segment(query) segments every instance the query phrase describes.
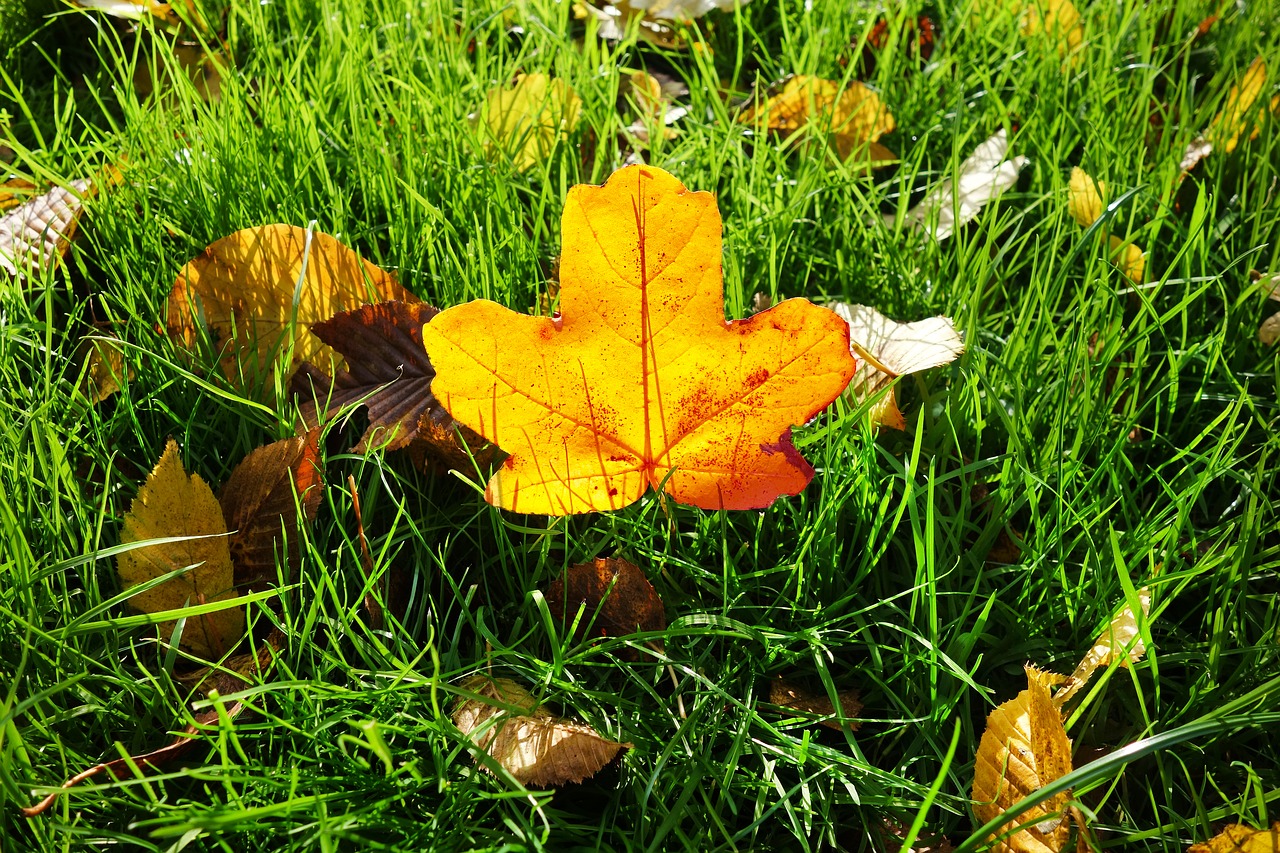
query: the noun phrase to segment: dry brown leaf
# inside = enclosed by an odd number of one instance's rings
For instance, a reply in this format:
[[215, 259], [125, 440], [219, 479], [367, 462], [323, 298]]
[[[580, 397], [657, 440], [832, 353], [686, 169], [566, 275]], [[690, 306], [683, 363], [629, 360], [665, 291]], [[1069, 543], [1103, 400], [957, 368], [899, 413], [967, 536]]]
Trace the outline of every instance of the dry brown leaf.
[[545, 595], [553, 614], [566, 624], [574, 621], [581, 607], [584, 612], [574, 635], [580, 640], [585, 639], [589, 626], [593, 634], [604, 636], [624, 636], [640, 632], [661, 631], [667, 627], [664, 604], [642, 570], [624, 559], [597, 558], [593, 562], [571, 566], [547, 588]]
[[[1100, 634], [1074, 671], [1055, 694], [1053, 699], [1055, 706], [1061, 709], [1070, 698], [1086, 685], [1097, 669], [1110, 666], [1113, 660], [1119, 658], [1119, 666], [1126, 667], [1141, 660], [1145, 653], [1145, 646], [1142, 640], [1136, 616], [1129, 605], [1125, 603], [1112, 619], [1106, 629]], [[1144, 620], [1150, 612], [1151, 598], [1150, 587], [1144, 587], [1137, 592]]]
[[127, 379], [131, 381], [134, 377], [134, 370], [130, 367], [126, 369], [123, 351], [118, 340], [110, 336], [85, 339], [79, 348], [80, 356], [84, 364], [82, 380], [79, 389], [82, 395], [95, 405], [117, 393]]
[[274, 663], [276, 656], [285, 643], [285, 636], [282, 630], [275, 628], [258, 646], [257, 651], [233, 655], [215, 666], [202, 667], [193, 671], [174, 675], [174, 679], [202, 697], [209, 697], [214, 690], [221, 695], [232, 694], [267, 678]]
[[[230, 67], [229, 54], [220, 46], [207, 51], [204, 45], [197, 41], [178, 41], [171, 46], [174, 59], [172, 65], [179, 71], [179, 80], [184, 76], [201, 100], [207, 103], [215, 103], [220, 100], [222, 92], [222, 82]], [[133, 75], [134, 87], [139, 99], [171, 95], [175, 87], [175, 77], [170, 65], [153, 57], [149, 52], [142, 52]], [[171, 103], [181, 103], [181, 98], [174, 96]]]
[[231, 533], [229, 547], [236, 587], [250, 592], [275, 586], [278, 560], [285, 560], [285, 578], [291, 577], [300, 560], [300, 525], [315, 518], [323, 487], [323, 472], [319, 457], [319, 430], [313, 431], [257, 448], [244, 458], [231, 473], [220, 494], [221, 509]]
[[492, 155], [508, 157], [516, 170], [522, 172], [547, 160], [559, 142], [566, 140], [576, 125], [581, 112], [581, 99], [565, 81], [540, 73], [518, 75], [512, 87], [496, 89], [489, 92], [479, 118], [485, 149]]
[[[946, 178], [929, 190], [919, 204], [907, 211], [903, 218], [904, 225], [914, 230], [923, 230], [939, 242], [952, 235], [957, 229], [975, 218], [984, 206], [1016, 184], [1020, 171], [1028, 161], [1024, 155], [1007, 159], [1009, 144], [1007, 132], [1003, 128], [975, 148], [974, 152], [959, 165], [957, 179]], [[886, 215], [887, 224], [893, 224], [894, 215]]]
[[856, 731], [861, 724], [854, 719], [863, 707], [856, 689], [837, 692], [838, 708], [826, 692], [812, 693], [779, 676], [770, 681], [770, 702], [775, 705], [793, 709], [807, 715], [814, 715], [822, 719], [815, 720], [819, 725], [836, 730]]
[[1269, 830], [1259, 830], [1239, 824], [1228, 825], [1221, 833], [1208, 841], [1195, 844], [1188, 849], [1188, 853], [1280, 853], [1280, 822], [1275, 822]]
[[[1062, 677], [1027, 666], [1028, 688], [990, 713], [977, 753], [972, 797], [974, 813], [982, 825], [1002, 814], [1021, 799], [1070, 772], [1072, 768], [1071, 745], [1048, 688], [1062, 681]], [[1056, 853], [1065, 845], [1070, 829], [1066, 808], [1070, 792], [1062, 793], [1022, 813], [1013, 824], [1022, 828], [992, 845], [991, 850], [1015, 853]], [[1010, 831], [1011, 826], [1006, 824], [993, 833], [993, 840]]]
[[244, 229], [214, 242], [180, 271], [169, 297], [167, 323], [170, 333], [190, 346], [197, 339], [197, 324], [206, 325], [217, 334], [224, 372], [230, 378], [238, 377], [237, 361], [253, 379], [262, 378], [279, 353], [292, 349], [291, 373], [303, 360], [326, 366], [341, 361], [335, 352], [307, 333], [311, 325], [363, 304], [395, 300], [417, 302], [391, 275], [368, 262], [331, 236], [290, 225], [276, 224]]
[[91, 182], [87, 179], [80, 179], [70, 183], [67, 187], [56, 187], [41, 195], [10, 209], [0, 220], [0, 269], [13, 277], [35, 275], [49, 268], [64, 257], [75, 231], [82, 209], [83, 198], [89, 193]]
[[[963, 342], [951, 319], [939, 316], [905, 324], [891, 320], [870, 306], [834, 302], [827, 306], [849, 324], [851, 352], [862, 361], [844, 394], [855, 405], [860, 405], [881, 391], [897, 377], [945, 365], [955, 360], [963, 351]], [[870, 414], [872, 423], [902, 430], [906, 425], [896, 402], [895, 391], [891, 388], [875, 405]]]
[[797, 74], [786, 81], [781, 91], [759, 104], [744, 109], [737, 119], [743, 123], [762, 124], [770, 130], [790, 134], [803, 130], [823, 135], [828, 135], [841, 159], [848, 159], [853, 153], [880, 161], [897, 159], [894, 154], [882, 146], [871, 148], [882, 136], [895, 128], [895, 119], [877, 94], [858, 81], [841, 82]]
[[[236, 598], [233, 573], [222, 510], [209, 487], [197, 474], [187, 475], [180, 461], [176, 442], [169, 439], [165, 451], [131, 505], [119, 539], [123, 544], [170, 537], [193, 537], [179, 541], [146, 545], [121, 553], [117, 558], [118, 572], [125, 590], [170, 572], [190, 567], [185, 573], [131, 597], [130, 604], [147, 614]], [[181, 639], [181, 645], [206, 660], [219, 658], [243, 636], [245, 616], [243, 606], [235, 606], [187, 619]], [[176, 621], [161, 623], [161, 636], [171, 636]]]
[[1258, 336], [1261, 343], [1265, 346], [1273, 346], [1280, 338], [1280, 313], [1272, 315], [1263, 321], [1259, 329]]
[[[463, 682], [462, 689], [479, 695], [480, 699], [465, 699], [459, 702], [452, 714], [454, 724], [521, 784], [530, 787], [552, 787], [571, 782], [579, 782], [593, 775], [631, 745], [607, 740], [589, 726], [557, 720], [525, 690], [509, 679], [475, 676]], [[500, 706], [515, 706], [527, 712], [519, 715], [509, 714]]]

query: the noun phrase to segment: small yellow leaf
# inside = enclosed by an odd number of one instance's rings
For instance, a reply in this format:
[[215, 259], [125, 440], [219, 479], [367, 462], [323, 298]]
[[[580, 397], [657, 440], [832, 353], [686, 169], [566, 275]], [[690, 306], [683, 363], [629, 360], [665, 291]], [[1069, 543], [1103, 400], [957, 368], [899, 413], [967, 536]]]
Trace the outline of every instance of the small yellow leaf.
[[1280, 822], [1276, 822], [1267, 830], [1258, 830], [1239, 824], [1229, 825], [1218, 835], [1208, 841], [1195, 844], [1188, 849], [1188, 853], [1280, 853]]
[[517, 171], [524, 171], [546, 160], [559, 142], [564, 141], [576, 125], [581, 111], [581, 99], [566, 82], [541, 73], [519, 75], [511, 88], [493, 90], [487, 95], [481, 118], [485, 148], [491, 154], [499, 154], [509, 158]]
[[1096, 181], [1087, 173], [1078, 167], [1073, 167], [1070, 177], [1068, 209], [1071, 216], [1083, 227], [1090, 227], [1102, 214], [1105, 204], [1106, 184], [1100, 181]]
[[[521, 784], [534, 787], [551, 787], [570, 782], [578, 782], [594, 774], [630, 745], [607, 740], [589, 726], [558, 720], [519, 685], [509, 679], [475, 676], [462, 683], [462, 689], [478, 694], [481, 698], [462, 700], [452, 713], [453, 723]], [[526, 714], [511, 715], [504, 711], [503, 705], [528, 709]]]
[[[1071, 746], [1058, 711], [1049, 693], [1050, 686], [1061, 681], [1062, 677], [1027, 666], [1028, 688], [990, 714], [977, 753], [972, 797], [974, 812], [980, 825], [995, 819], [1027, 795], [1066, 775], [1072, 770]], [[1070, 831], [1066, 810], [1070, 793], [1065, 791], [1018, 815], [1015, 825], [1021, 828], [993, 844], [990, 850], [1013, 853], [1056, 853], [1064, 846]], [[993, 832], [993, 839], [1008, 833], [1011, 827], [1007, 824]]]
[[[1110, 666], [1113, 660], [1120, 658], [1119, 665], [1124, 667], [1141, 660], [1145, 653], [1145, 647], [1140, 634], [1137, 618], [1131, 607], [1126, 603], [1115, 615], [1105, 630], [1099, 635], [1072, 674], [1053, 698], [1055, 707], [1062, 708], [1068, 700], [1086, 685], [1098, 668]], [[1145, 587], [1137, 592], [1144, 620], [1150, 612], [1151, 596], [1149, 587]]]
[[1242, 134], [1251, 126], [1249, 112], [1266, 83], [1267, 71], [1264, 59], [1260, 56], [1255, 59], [1229, 91], [1223, 108], [1212, 121], [1206, 131], [1205, 138], [1209, 144], [1228, 153], [1235, 150]]
[[[131, 597], [130, 604], [143, 612], [152, 613], [236, 598], [230, 553], [222, 509], [207, 484], [197, 475], [187, 475], [180, 461], [176, 442], [170, 439], [162, 456], [132, 504], [120, 537], [121, 545], [171, 537], [193, 537], [182, 541], [146, 545], [121, 553], [117, 559], [118, 572], [125, 590], [176, 570], [187, 568], [187, 572]], [[215, 659], [240, 640], [244, 630], [245, 613], [242, 605], [188, 618], [182, 635], [181, 644], [202, 658]], [[173, 631], [175, 621], [161, 623], [161, 633], [165, 638]]]
[[[749, 107], [739, 115], [739, 121], [753, 124], [763, 122], [768, 129], [790, 134], [804, 129], [821, 134], [831, 134], [837, 152], [843, 159], [856, 152], [866, 152], [871, 145], [896, 127], [894, 118], [878, 95], [860, 82], [851, 81], [843, 85], [839, 82], [805, 75], [796, 75], [787, 80], [782, 90], [762, 104]], [[883, 154], [888, 149], [882, 149], [877, 152]]]
[[1145, 280], [1145, 256], [1141, 249], [1136, 244], [1126, 242], [1113, 234], [1109, 239], [1112, 262], [1132, 281], [1137, 284], [1142, 284]]
[[[81, 393], [94, 405], [101, 402], [119, 391], [126, 377], [126, 371], [123, 352], [116, 338], [94, 338], [86, 340], [80, 348], [85, 362], [85, 370], [80, 388]], [[133, 371], [131, 367], [127, 371], [128, 380], [133, 378]]]
[[1022, 33], [1027, 36], [1048, 35], [1056, 44], [1059, 55], [1065, 58], [1073, 55], [1081, 48], [1084, 36], [1080, 15], [1071, 0], [1031, 0], [1031, 2], [1015, 2], [1015, 8], [1022, 14]]
[[[918, 372], [947, 364], [955, 360], [963, 351], [963, 342], [952, 321], [948, 317], [939, 316], [910, 323], [899, 323], [886, 317], [872, 307], [835, 302], [828, 307], [849, 324], [851, 352], [863, 361], [845, 391], [846, 398], [856, 405], [860, 405], [877, 394], [899, 376]], [[894, 389], [890, 389], [874, 406], [870, 414], [872, 423], [905, 430], [906, 424], [897, 406]]]

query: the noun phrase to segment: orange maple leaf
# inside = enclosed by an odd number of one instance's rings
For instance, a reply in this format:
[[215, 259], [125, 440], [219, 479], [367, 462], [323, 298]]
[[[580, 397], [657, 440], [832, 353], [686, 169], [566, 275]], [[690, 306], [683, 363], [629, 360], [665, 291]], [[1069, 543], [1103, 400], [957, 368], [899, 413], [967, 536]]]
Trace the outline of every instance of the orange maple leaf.
[[634, 166], [616, 172], [603, 187], [579, 185], [569, 191], [562, 219], [560, 316], [550, 318], [521, 315], [489, 301], [475, 301], [446, 310], [424, 327], [424, 342], [436, 374], [431, 390], [452, 416], [511, 455], [489, 482], [485, 499], [500, 507], [528, 513], [561, 514], [617, 509], [637, 501], [649, 487], [663, 489], [677, 501], [709, 509], [755, 509], [804, 489], [814, 472], [791, 442], [790, 426], [806, 422], [838, 396], [855, 372], [847, 325], [833, 313], [801, 299], [791, 299], [743, 321], [724, 321], [721, 267], [721, 219], [712, 194], [688, 191], [674, 176], [654, 167]]

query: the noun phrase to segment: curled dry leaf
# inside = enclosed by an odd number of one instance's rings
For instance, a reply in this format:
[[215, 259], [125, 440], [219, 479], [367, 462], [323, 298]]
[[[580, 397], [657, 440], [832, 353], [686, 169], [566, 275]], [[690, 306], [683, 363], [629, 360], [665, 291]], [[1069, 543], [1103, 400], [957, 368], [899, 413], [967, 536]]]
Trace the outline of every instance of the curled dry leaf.
[[[963, 342], [951, 319], [939, 316], [905, 324], [891, 320], [870, 306], [835, 302], [828, 306], [849, 325], [851, 351], [864, 362], [845, 391], [846, 396], [856, 405], [861, 405], [884, 389], [897, 377], [945, 365], [955, 360], [964, 350]], [[878, 400], [870, 414], [872, 423], [902, 430], [906, 425], [897, 405], [894, 388]]]
[[500, 155], [510, 159], [515, 169], [522, 172], [546, 160], [559, 142], [565, 140], [576, 125], [581, 111], [581, 99], [567, 83], [542, 73], [520, 74], [510, 88], [496, 89], [488, 93], [479, 118], [484, 137], [484, 146], [491, 155]]
[[[141, 755], [120, 758], [96, 765], [66, 780], [59, 789], [50, 794], [34, 806], [20, 809], [24, 816], [30, 818], [37, 816], [49, 808], [60, 794], [86, 780], [104, 772], [110, 773], [115, 778], [122, 779], [133, 772], [134, 765], [143, 770], [159, 770], [188, 751], [205, 730], [219, 722], [219, 709], [214, 707], [193, 715], [193, 722], [189, 724], [166, 746]], [[234, 720], [246, 706], [240, 702], [236, 702], [222, 709], [228, 719]]]
[[80, 179], [70, 183], [67, 187], [56, 187], [43, 194], [9, 209], [0, 220], [0, 269], [12, 277], [38, 275], [65, 256], [82, 210], [82, 201], [90, 191], [91, 183], [88, 179]]
[[[130, 604], [143, 612], [152, 613], [233, 599], [237, 596], [222, 510], [209, 487], [197, 474], [187, 475], [180, 461], [176, 442], [170, 439], [164, 452], [126, 514], [120, 538], [122, 545], [172, 537], [190, 537], [175, 541], [145, 545], [123, 552], [117, 558], [117, 569], [125, 590], [179, 569], [188, 571], [131, 597]], [[243, 636], [245, 616], [243, 606], [233, 606], [187, 619], [180, 644], [202, 658], [213, 659], [220, 657]], [[176, 621], [161, 622], [161, 635], [170, 636]]]
[[650, 488], [661, 489], [677, 501], [709, 509], [758, 509], [806, 487], [814, 472], [792, 444], [790, 430], [825, 409], [851, 379], [856, 363], [848, 348], [848, 325], [833, 313], [796, 298], [742, 321], [724, 321], [720, 217], [712, 195], [688, 190], [670, 174], [652, 167], [634, 166], [616, 172], [603, 187], [577, 186], [568, 193], [562, 221], [560, 317], [528, 317], [483, 300], [442, 311], [424, 330], [426, 348], [437, 373], [431, 390], [454, 418], [511, 454], [487, 485], [486, 500], [504, 508], [527, 513], [562, 514], [618, 509], [637, 501]]
[[1280, 822], [1276, 822], [1268, 829], [1256, 829], [1240, 824], [1229, 825], [1218, 835], [1208, 841], [1195, 844], [1188, 849], [1188, 853], [1280, 853]]
[[213, 243], [180, 270], [168, 299], [168, 332], [190, 346], [196, 342], [198, 325], [206, 325], [217, 334], [224, 372], [231, 379], [241, 374], [238, 365], [254, 379], [262, 378], [281, 352], [292, 352], [290, 372], [305, 360], [327, 366], [339, 356], [306, 333], [310, 326], [359, 305], [390, 300], [417, 301], [386, 272], [366, 261], [332, 236], [290, 225], [274, 224], [240, 230]]
[[[1082, 169], [1073, 166], [1069, 181], [1068, 213], [1081, 225], [1087, 228], [1100, 218], [1106, 207], [1106, 184], [1095, 179]], [[1145, 256], [1138, 246], [1114, 235], [1108, 236], [1112, 260], [1131, 281], [1140, 284], [1145, 280]]]
[[[919, 204], [905, 214], [904, 222], [908, 228], [925, 231], [938, 242], [952, 235], [956, 229], [973, 220], [986, 204], [996, 199], [1016, 183], [1020, 172], [1028, 161], [1022, 155], [1007, 160], [1009, 143], [1006, 131], [1002, 129], [978, 146], [960, 165], [956, 179], [947, 178], [929, 190]], [[891, 224], [894, 218], [890, 215], [885, 220]]]
[[[1054, 705], [1059, 709], [1087, 683], [1098, 668], [1110, 666], [1113, 660], [1119, 659], [1119, 666], [1126, 667], [1141, 660], [1145, 653], [1145, 648], [1134, 611], [1126, 602], [1099, 636], [1071, 675], [1053, 697]], [[1151, 596], [1149, 587], [1144, 587], [1137, 593], [1144, 620], [1150, 612]]]
[[545, 594], [552, 613], [566, 623], [572, 623], [581, 607], [583, 613], [575, 634], [579, 640], [585, 639], [589, 630], [601, 636], [624, 636], [636, 633], [661, 631], [667, 626], [663, 602], [641, 569], [624, 559], [598, 558], [591, 562], [572, 566], [549, 586]]
[[[556, 719], [545, 707], [539, 706], [532, 695], [510, 679], [474, 676], [461, 685], [464, 690], [477, 694], [479, 698], [461, 700], [452, 713], [453, 723], [520, 784], [531, 787], [551, 787], [582, 780], [593, 775], [632, 744], [610, 741], [588, 726]], [[526, 713], [510, 714], [502, 706], [515, 706]]]
[[739, 115], [738, 121], [751, 124], [762, 124], [770, 130], [791, 134], [802, 130], [828, 135], [842, 160], [849, 160], [855, 153], [860, 159], [879, 162], [896, 160], [896, 155], [877, 143], [881, 136], [895, 129], [895, 120], [878, 95], [859, 81], [844, 83], [803, 75], [796, 75], [787, 80], [782, 89], [762, 104], [750, 106]]
[[[997, 818], [1024, 797], [1070, 772], [1072, 768], [1071, 746], [1058, 711], [1049, 692], [1049, 687], [1062, 681], [1062, 677], [1027, 666], [1028, 688], [990, 713], [977, 753], [972, 797], [974, 812], [980, 825]], [[1006, 824], [993, 833], [992, 839], [1001, 838], [989, 849], [1014, 853], [1057, 853], [1065, 844], [1070, 831], [1066, 809], [1070, 792], [1063, 792], [1016, 816], [1012, 825]], [[1020, 827], [1009, 836], [1012, 826]]]
[[836, 730], [856, 731], [861, 724], [854, 718], [863, 708], [856, 690], [839, 691], [836, 695], [837, 705], [826, 692], [812, 693], [779, 676], [770, 681], [770, 702], [781, 707], [790, 708], [807, 715], [817, 715], [819, 725]]
[[286, 439], [255, 449], [233, 470], [218, 497], [227, 526], [234, 531], [230, 536], [229, 550], [234, 566], [235, 583], [238, 588], [253, 591], [275, 586], [277, 576], [277, 560], [285, 560], [285, 578], [290, 577], [300, 561], [300, 525], [315, 518], [323, 486], [323, 472], [319, 457], [319, 430], [313, 430], [305, 434]]

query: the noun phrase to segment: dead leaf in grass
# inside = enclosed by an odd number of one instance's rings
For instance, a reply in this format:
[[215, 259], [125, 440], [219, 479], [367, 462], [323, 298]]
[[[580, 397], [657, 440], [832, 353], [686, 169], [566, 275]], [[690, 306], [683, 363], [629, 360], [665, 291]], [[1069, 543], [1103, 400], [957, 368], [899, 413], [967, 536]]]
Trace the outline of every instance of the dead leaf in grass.
[[576, 617], [580, 608], [583, 612], [575, 634], [580, 641], [586, 638], [588, 629], [598, 636], [625, 636], [640, 632], [663, 631], [666, 627], [666, 617], [663, 602], [641, 569], [626, 560], [598, 557], [593, 562], [571, 566], [547, 588], [545, 595], [553, 614], [569, 625]]
[[124, 353], [118, 340], [113, 337], [101, 336], [84, 340], [78, 349], [84, 365], [81, 383], [79, 389], [80, 393], [94, 405], [100, 403], [119, 391], [126, 380], [131, 381], [134, 377], [134, 370], [125, 366]]
[[781, 707], [793, 709], [807, 715], [815, 715], [821, 719], [814, 720], [820, 725], [836, 730], [856, 731], [861, 725], [855, 718], [863, 707], [857, 690], [840, 690], [836, 696], [838, 704], [833, 702], [826, 692], [812, 693], [779, 676], [770, 680], [770, 702]]
[[67, 187], [56, 187], [43, 194], [11, 208], [0, 219], [0, 269], [13, 277], [38, 275], [64, 257], [74, 235], [82, 209], [83, 199], [89, 194], [91, 183], [87, 178], [70, 182]]
[[[955, 360], [964, 350], [963, 342], [951, 318], [939, 316], [910, 323], [899, 323], [884, 316], [873, 307], [836, 302], [827, 306], [849, 324], [851, 352], [863, 361], [844, 393], [854, 405], [860, 405], [878, 394], [898, 377], [945, 365]], [[895, 390], [891, 387], [875, 404], [870, 413], [872, 425], [883, 425], [902, 430], [907, 426], [897, 405]]]
[[759, 104], [748, 107], [738, 117], [739, 122], [762, 125], [770, 130], [790, 135], [804, 130], [830, 140], [842, 160], [848, 161], [856, 153], [857, 161], [877, 164], [897, 160], [896, 155], [878, 143], [880, 137], [896, 128], [895, 119], [878, 95], [859, 81], [842, 82], [797, 74], [786, 81], [781, 91]]
[[565, 81], [540, 73], [520, 74], [511, 87], [489, 91], [479, 117], [485, 149], [494, 155], [501, 155], [509, 159], [516, 170], [522, 172], [546, 161], [560, 142], [566, 140], [575, 127], [581, 112], [581, 99]]
[[[170, 439], [162, 456], [133, 502], [119, 538], [122, 544], [174, 537], [190, 537], [178, 541], [144, 545], [117, 555], [117, 569], [125, 590], [177, 570], [188, 570], [130, 598], [130, 605], [144, 612], [153, 613], [233, 599], [237, 596], [222, 510], [209, 487], [197, 474], [187, 475], [180, 460], [176, 442]], [[204, 659], [217, 659], [243, 636], [245, 617], [243, 606], [235, 606], [188, 618], [181, 639], [182, 645]], [[173, 632], [176, 621], [161, 622], [160, 631], [165, 638]]]
[[[921, 201], [904, 215], [903, 224], [910, 229], [924, 231], [939, 242], [952, 235], [957, 229], [975, 218], [984, 206], [1016, 184], [1020, 172], [1029, 160], [1021, 155], [1007, 160], [1009, 143], [1006, 131], [1002, 129], [975, 148], [974, 152], [960, 164], [956, 179], [947, 178], [929, 190]], [[889, 214], [885, 220], [892, 225], [895, 217]]]
[[201, 697], [208, 697], [215, 691], [220, 695], [232, 694], [267, 678], [278, 654], [285, 644], [285, 634], [277, 627], [258, 646], [257, 651], [233, 655], [217, 665], [200, 668], [191, 672], [174, 674], [174, 679]]
[[1188, 849], [1188, 853], [1280, 853], [1280, 822], [1275, 822], [1270, 829], [1259, 830], [1240, 824], [1227, 825], [1221, 833], [1208, 841], [1195, 844]]
[[[1142, 640], [1136, 615], [1126, 601], [1099, 636], [1071, 675], [1053, 697], [1054, 705], [1060, 709], [1087, 683], [1097, 669], [1110, 666], [1113, 660], [1119, 658], [1119, 666], [1126, 667], [1141, 660], [1145, 653], [1145, 646]], [[1150, 612], [1151, 600], [1150, 587], [1143, 587], [1137, 593], [1144, 621]]]
[[[1070, 772], [1072, 768], [1071, 742], [1067, 737], [1059, 712], [1049, 692], [1049, 687], [1062, 681], [1063, 677], [1027, 666], [1028, 688], [990, 713], [977, 753], [972, 797], [974, 812], [980, 825], [997, 818], [1020, 800]], [[993, 844], [990, 850], [1014, 853], [1057, 853], [1065, 844], [1070, 831], [1067, 810], [1069, 792], [1063, 792], [1022, 813], [1013, 822], [1021, 828]], [[1012, 827], [1006, 824], [993, 833], [992, 839], [1005, 835]]]
[[[1081, 168], [1073, 167], [1069, 181], [1068, 213], [1083, 227], [1088, 228], [1101, 217], [1107, 205], [1106, 183], [1096, 180]], [[1145, 280], [1145, 256], [1138, 246], [1114, 235], [1107, 235], [1109, 243], [1112, 260], [1131, 281], [1140, 284]]]
[[[522, 785], [543, 788], [581, 781], [593, 775], [631, 745], [608, 740], [589, 726], [556, 719], [523, 688], [509, 679], [475, 676], [462, 683], [462, 689], [479, 695], [478, 699], [462, 699], [451, 714], [454, 724]], [[501, 706], [515, 706], [525, 713], [512, 715]]]

